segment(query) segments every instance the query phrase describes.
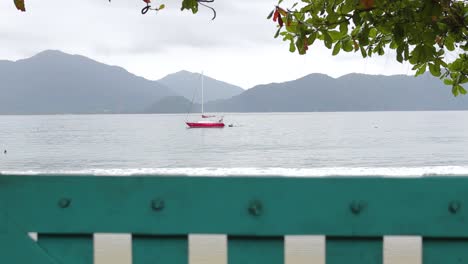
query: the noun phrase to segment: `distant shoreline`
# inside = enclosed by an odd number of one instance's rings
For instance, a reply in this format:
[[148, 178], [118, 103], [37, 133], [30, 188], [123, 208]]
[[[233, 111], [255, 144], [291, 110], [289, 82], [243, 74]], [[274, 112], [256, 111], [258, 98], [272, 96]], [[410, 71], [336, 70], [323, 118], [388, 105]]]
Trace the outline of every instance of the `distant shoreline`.
[[[298, 111], [282, 112], [278, 111], [270, 112], [205, 112], [208, 113], [226, 114], [233, 115], [243, 115], [254, 114], [258, 115], [285, 114], [299, 114], [322, 113], [363, 113], [386, 112], [468, 112], [468, 108], [467, 110], [381, 110], [359, 111]], [[141, 112], [143, 113], [42, 113], [12, 114], [0, 114], [0, 116], [69, 116], [102, 115], [163, 115], [186, 116], [187, 113], [147, 113]], [[201, 113], [188, 113], [190, 115], [196, 115]]]

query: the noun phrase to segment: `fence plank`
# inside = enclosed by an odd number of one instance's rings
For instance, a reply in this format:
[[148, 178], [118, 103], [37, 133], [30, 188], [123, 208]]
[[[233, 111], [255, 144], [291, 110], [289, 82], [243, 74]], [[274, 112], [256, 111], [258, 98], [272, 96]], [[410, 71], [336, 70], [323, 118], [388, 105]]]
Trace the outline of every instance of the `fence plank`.
[[423, 264], [468, 264], [468, 240], [462, 239], [442, 239], [423, 238]]
[[0, 263], [30, 264], [32, 263], [37, 264], [59, 264], [56, 260], [49, 255], [45, 250], [38, 246], [36, 242], [31, 239], [27, 233], [22, 231], [13, 223], [9, 222], [7, 228], [4, 232], [0, 232]]
[[326, 264], [383, 264], [383, 238], [354, 238], [332, 237], [326, 237]]
[[58, 264], [56, 260], [51, 257], [34, 241], [29, 237], [28, 233], [15, 222], [8, 218], [8, 204], [10, 204], [11, 198], [6, 190], [9, 188], [0, 178], [0, 263], [31, 264], [29, 263], [42, 264]]
[[188, 236], [156, 236], [136, 235], [132, 235], [132, 246], [133, 264], [188, 264], [189, 259], [188, 254]]
[[7, 198], [5, 193], [2, 193], [1, 188], [0, 190], [0, 235], [3, 234], [5, 234], [7, 230], [7, 205], [6, 207], [7, 202]]
[[[411, 235], [433, 237], [455, 237], [468, 238], [468, 230], [464, 222], [456, 219], [468, 219], [468, 210], [461, 210], [456, 217], [447, 217], [449, 203], [454, 200], [461, 204], [468, 204], [468, 177], [380, 178], [376, 177], [306, 178], [258, 177], [178, 177], [174, 176], [160, 177], [103, 177], [7, 176], [1, 175], [0, 180], [0, 191], [5, 191], [10, 200], [8, 207], [8, 217], [19, 223], [27, 230], [42, 233], [130, 233], [164, 235], [186, 235], [190, 233], [209, 234], [225, 234], [239, 236], [275, 236], [301, 234], [321, 234], [329, 236], [345, 236], [378, 237], [386, 235]], [[247, 204], [253, 199], [259, 200], [268, 211], [261, 222], [253, 220], [246, 212]], [[366, 205], [365, 214], [357, 218], [348, 212], [352, 201], [361, 201]], [[166, 206], [160, 211], [151, 210], [151, 202], [158, 199], [164, 200]], [[58, 209], [57, 202], [64, 198], [71, 199], [71, 207]]]
[[42, 234], [38, 234], [38, 238], [37, 243], [52, 257], [56, 259], [61, 263], [68, 264], [92, 264], [94, 256], [93, 245], [93, 235], [58, 235]]
[[271, 237], [267, 238], [257, 237], [228, 237], [228, 264], [284, 264], [284, 237]]

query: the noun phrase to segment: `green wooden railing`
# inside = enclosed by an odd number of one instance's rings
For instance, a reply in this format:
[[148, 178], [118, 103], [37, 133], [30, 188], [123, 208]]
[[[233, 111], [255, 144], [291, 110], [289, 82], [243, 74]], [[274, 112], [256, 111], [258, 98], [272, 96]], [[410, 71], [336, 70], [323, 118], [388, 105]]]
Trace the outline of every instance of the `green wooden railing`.
[[[132, 233], [132, 252], [134, 264], [188, 264], [188, 234], [226, 234], [228, 241], [228, 264], [284, 264], [284, 235], [326, 235], [326, 264], [357, 263], [383, 263], [383, 235], [410, 235], [423, 237], [423, 264], [468, 263], [468, 177], [381, 178], [373, 177], [352, 178], [344, 177], [309, 178], [253, 177], [108, 177], [13, 176], [0, 176], [0, 263], [36, 264], [88, 264], [93, 263], [93, 233]], [[37, 243], [28, 237], [28, 232], [38, 232]]]

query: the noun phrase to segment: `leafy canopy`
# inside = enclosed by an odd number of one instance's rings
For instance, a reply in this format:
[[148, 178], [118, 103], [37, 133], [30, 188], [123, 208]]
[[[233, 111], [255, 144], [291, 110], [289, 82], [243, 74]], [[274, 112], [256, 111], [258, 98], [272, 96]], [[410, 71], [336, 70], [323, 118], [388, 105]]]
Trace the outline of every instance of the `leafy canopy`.
[[[317, 40], [322, 41], [327, 48], [332, 50], [332, 55], [336, 55], [340, 52], [360, 52], [363, 58], [375, 54], [384, 55], [387, 47], [396, 50], [396, 60], [400, 62], [408, 61], [416, 72], [416, 76], [422, 75], [428, 68], [431, 74], [444, 80], [445, 84], [452, 86], [452, 93], [456, 96], [467, 92], [461, 85], [468, 82], [468, 57], [466, 53], [468, 49], [468, 1], [450, 0], [302, 0], [300, 9], [297, 2], [289, 8], [284, 8], [280, 6], [283, 0], [279, 0], [278, 4], [268, 17], [278, 24], [278, 29], [274, 37], [282, 36], [284, 41], [290, 41], [290, 51], [305, 54], [311, 45]], [[456, 54], [456, 58], [451, 60], [448, 57], [452, 52]]]
[[[332, 55], [336, 55], [340, 52], [360, 52], [363, 58], [376, 54], [384, 55], [387, 48], [396, 50], [396, 60], [401, 63], [407, 60], [413, 67], [417, 76], [423, 74], [428, 68], [431, 74], [443, 80], [445, 84], [450, 85], [455, 96], [467, 93], [462, 85], [468, 82], [468, 0], [301, 0], [288, 7], [282, 6], [284, 0], [280, 0], [268, 16], [278, 27], [275, 38], [281, 36], [283, 40], [290, 42], [289, 50], [304, 55], [316, 40], [322, 41], [327, 48], [332, 50]], [[182, 10], [191, 10], [194, 14], [198, 12], [199, 5], [205, 6], [213, 10], [215, 18], [217, 12], [206, 4], [215, 0], [182, 0]], [[150, 8], [151, 0], [143, 0], [147, 6], [141, 11], [161, 10], [165, 5], [156, 8]], [[24, 0], [13, 0], [19, 10], [25, 11]]]

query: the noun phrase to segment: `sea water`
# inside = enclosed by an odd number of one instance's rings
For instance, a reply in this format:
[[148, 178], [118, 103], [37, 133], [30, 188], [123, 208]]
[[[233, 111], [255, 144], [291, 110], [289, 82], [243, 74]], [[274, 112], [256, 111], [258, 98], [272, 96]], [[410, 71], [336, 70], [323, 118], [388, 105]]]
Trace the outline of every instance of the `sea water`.
[[377, 112], [225, 114], [225, 122], [234, 126], [220, 129], [188, 129], [185, 124], [186, 115], [60, 115], [38, 116], [0, 116], [0, 173], [49, 173], [115, 175], [151, 174], [212, 176], [241, 175], [321, 176], [336, 175], [422, 176], [427, 175], [457, 175], [468, 174], [468, 112]]

